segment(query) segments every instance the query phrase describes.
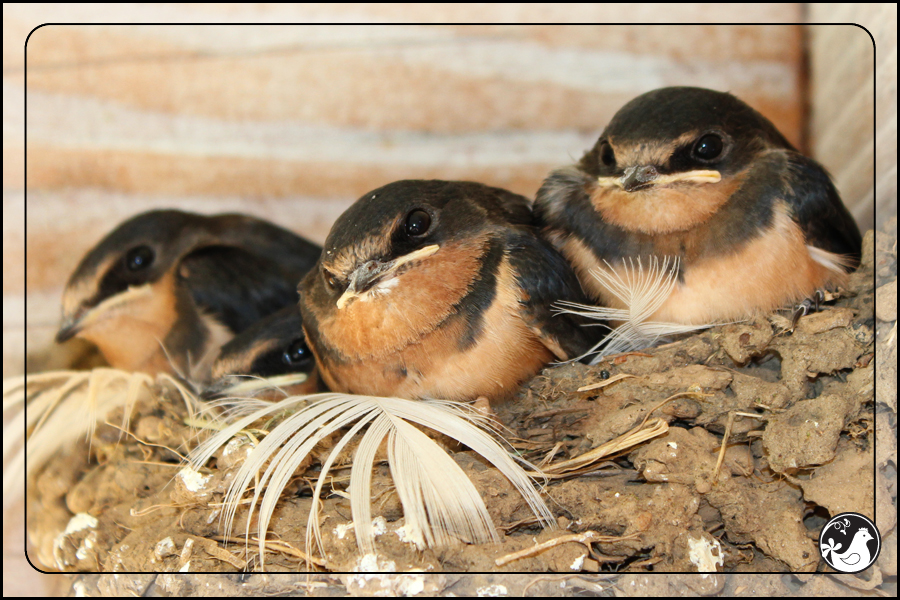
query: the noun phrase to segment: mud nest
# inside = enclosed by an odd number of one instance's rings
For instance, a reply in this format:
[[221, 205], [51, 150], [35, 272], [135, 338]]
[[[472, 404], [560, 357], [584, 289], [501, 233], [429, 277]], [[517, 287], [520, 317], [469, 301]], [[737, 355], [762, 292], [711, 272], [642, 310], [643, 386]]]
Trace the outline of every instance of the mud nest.
[[[549, 367], [525, 386], [516, 399], [494, 408], [514, 448], [533, 463], [564, 460], [617, 437], [651, 415], [669, 423], [668, 433], [606, 460], [589, 473], [550, 481], [542, 492], [557, 521], [557, 529], [540, 529], [524, 502], [502, 475], [465, 448], [449, 446], [449, 451], [476, 484], [502, 537], [501, 544], [457, 544], [419, 552], [397, 534], [404, 517], [386, 465], [377, 465], [373, 481], [373, 514], [379, 515], [376, 557], [360, 557], [353, 534], [349, 535], [350, 502], [341, 494], [347, 480], [338, 469], [321, 510], [325, 554], [314, 570], [337, 572], [378, 569], [391, 571], [600, 573], [599, 583], [616, 573], [677, 572], [810, 572], [827, 570], [817, 551], [818, 531], [830, 515], [852, 510], [874, 518], [883, 536], [895, 528], [895, 439], [891, 430], [896, 409], [895, 341], [896, 304], [896, 247], [894, 235], [866, 234], [861, 267], [833, 303], [801, 319], [792, 332], [786, 312], [713, 328], [653, 349], [611, 357], [597, 365], [571, 364]], [[64, 450], [33, 477], [29, 488], [28, 530], [38, 559], [53, 568], [69, 571], [238, 572], [258, 568], [257, 547], [240, 536], [225, 540], [219, 517], [223, 496], [241, 454], [231, 447], [221, 450], [209, 467], [210, 482], [197, 492], [177, 476], [185, 449], [196, 444], [181, 401], [163, 393], [143, 398], [132, 411], [129, 436], [108, 425], [99, 426], [90, 443]], [[314, 460], [296, 473], [271, 521], [266, 572], [307, 570], [304, 539], [318, 463]], [[210, 581], [197, 574], [194, 579], [157, 581], [169, 593], [195, 593]], [[496, 560], [564, 536], [572, 539], [497, 566]], [[447, 577], [411, 584], [422, 594], [449, 590]], [[331, 580], [352, 591], [365, 593], [366, 579], [354, 574]], [[217, 584], [221, 593], [236, 593], [244, 581], [226, 577]], [[879, 365], [877, 409], [890, 417], [880, 422], [876, 469], [876, 361]], [[885, 575], [896, 575], [895, 549], [880, 563]], [[314, 579], [295, 578], [296, 591], [317, 592]], [[127, 585], [140, 594], [149, 580], [135, 575]], [[247, 511], [239, 509], [233, 532], [244, 532]], [[95, 519], [79, 529], [71, 524], [74, 515], [89, 515]], [[688, 589], [694, 593], [720, 593], [723, 583], [705, 583], [719, 589]], [[277, 592], [270, 580], [259, 580], [257, 591]], [[629, 374], [597, 390], [578, 389]], [[105, 593], [129, 591], [104, 580]], [[716, 467], [727, 429], [724, 460]], [[112, 414], [107, 422], [118, 423], [123, 415]], [[879, 315], [875, 314], [876, 287], [879, 295]]]

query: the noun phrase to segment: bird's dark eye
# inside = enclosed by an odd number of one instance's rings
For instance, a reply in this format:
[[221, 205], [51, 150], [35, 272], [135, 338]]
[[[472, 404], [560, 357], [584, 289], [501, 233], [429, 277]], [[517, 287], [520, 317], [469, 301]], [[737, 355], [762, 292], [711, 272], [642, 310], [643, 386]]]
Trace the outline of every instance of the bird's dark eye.
[[125, 260], [126, 267], [130, 271], [137, 271], [145, 269], [151, 265], [155, 256], [154, 252], [149, 246], [140, 246], [130, 250], [126, 255]]
[[724, 145], [722, 138], [718, 134], [710, 133], [701, 137], [694, 146], [692, 152], [693, 157], [703, 161], [710, 161], [719, 157], [723, 151]]
[[600, 159], [604, 166], [610, 167], [614, 166], [616, 162], [614, 151], [610, 144], [605, 141], [601, 144], [600, 151]]
[[325, 281], [328, 287], [332, 290], [336, 288], [337, 284], [337, 280], [335, 276], [331, 272], [324, 270], [323, 272]]
[[431, 222], [431, 217], [427, 212], [421, 209], [415, 209], [409, 213], [406, 220], [405, 227], [406, 234], [411, 237], [424, 235], [429, 229]]
[[313, 357], [310, 350], [303, 337], [294, 341], [282, 355], [283, 362], [287, 365], [292, 366], [297, 366]]

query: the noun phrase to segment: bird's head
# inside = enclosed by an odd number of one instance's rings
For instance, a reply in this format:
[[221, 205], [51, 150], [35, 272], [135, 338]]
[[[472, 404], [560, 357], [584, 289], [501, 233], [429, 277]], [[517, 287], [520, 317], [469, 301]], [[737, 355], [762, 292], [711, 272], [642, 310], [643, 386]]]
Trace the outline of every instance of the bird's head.
[[589, 177], [591, 202], [606, 220], [627, 229], [649, 233], [666, 233], [690, 228], [704, 221], [717, 211], [741, 184], [742, 179], [755, 160], [770, 149], [793, 149], [789, 143], [765, 117], [732, 95], [701, 88], [671, 87], [651, 91], [632, 100], [616, 113], [593, 148], [582, 158], [578, 168]]
[[452, 313], [456, 304], [467, 294], [479, 273], [493, 233], [492, 225], [506, 209], [498, 195], [511, 193], [475, 183], [409, 180], [392, 183], [366, 194], [337, 219], [326, 240], [319, 263], [302, 281], [299, 288], [304, 322], [308, 335], [322, 338], [345, 354], [363, 356], [396, 350], [432, 330]]
[[124, 222], [87, 253], [69, 279], [63, 293], [62, 310], [62, 324], [56, 336], [58, 343], [76, 336], [92, 339], [97, 330], [113, 325], [117, 317], [138, 317], [147, 307], [148, 303], [159, 302], [157, 286], [165, 284], [166, 275], [171, 274], [177, 261], [195, 242], [194, 235], [185, 235], [201, 216], [170, 210], [143, 213]]
[[210, 382], [205, 386], [203, 394], [206, 398], [240, 395], [256, 394], [263, 390], [281, 390], [292, 395], [318, 392], [318, 380], [315, 370], [316, 364], [303, 332], [299, 308], [293, 304], [262, 319], [236, 336], [222, 347], [210, 370]]

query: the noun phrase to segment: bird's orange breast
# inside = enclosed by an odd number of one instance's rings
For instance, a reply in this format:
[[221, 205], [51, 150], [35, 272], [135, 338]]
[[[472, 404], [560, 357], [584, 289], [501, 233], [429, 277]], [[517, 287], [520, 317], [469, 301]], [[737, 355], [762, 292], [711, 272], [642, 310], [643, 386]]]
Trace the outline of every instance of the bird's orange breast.
[[[792, 220], [784, 203], [776, 202], [772, 224], [757, 236], [735, 249], [720, 247], [721, 252], [692, 255], [691, 250], [695, 245], [690, 234], [686, 234], [681, 242], [670, 238], [661, 239], [657, 249], [659, 257], [677, 255], [679, 247], [688, 249], [682, 265], [683, 280], [677, 283], [669, 296], [649, 320], [685, 324], [703, 324], [744, 319], [756, 313], [770, 311], [809, 297], [818, 289], [841, 284], [847, 275], [842, 270], [829, 268], [815, 260], [798, 225]], [[622, 302], [588, 273], [592, 268], [617, 271], [625, 267], [620, 261], [606, 265], [585, 245], [572, 236], [563, 242], [563, 252], [573, 263], [586, 290], [604, 305], [623, 309]]]
[[537, 373], [553, 356], [528, 327], [519, 314], [519, 293], [512, 270], [505, 257], [498, 270], [496, 294], [493, 302], [483, 315], [483, 325], [474, 342], [461, 347], [461, 341], [468, 331], [467, 315], [454, 312], [452, 307], [445, 304], [423, 308], [450, 315], [437, 326], [420, 332], [418, 336], [393, 352], [353, 359], [339, 363], [330, 361], [313, 347], [323, 379], [332, 390], [349, 393], [417, 399], [432, 398], [467, 400], [483, 396], [496, 400], [511, 395], [520, 383]]

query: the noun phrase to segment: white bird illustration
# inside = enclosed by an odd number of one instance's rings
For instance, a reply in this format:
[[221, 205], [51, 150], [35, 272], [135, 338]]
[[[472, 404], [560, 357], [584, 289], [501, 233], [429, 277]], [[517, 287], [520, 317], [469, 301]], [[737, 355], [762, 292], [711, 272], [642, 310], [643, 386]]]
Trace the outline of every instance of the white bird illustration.
[[841, 547], [841, 543], [835, 543], [833, 538], [829, 538], [828, 542], [822, 550], [823, 557], [827, 557], [827, 553], [831, 552], [831, 563], [838, 570], [851, 572], [859, 570], [870, 562], [871, 555], [867, 545], [867, 541], [874, 539], [872, 535], [864, 526], [854, 536], [847, 550], [842, 553], [837, 552]]

